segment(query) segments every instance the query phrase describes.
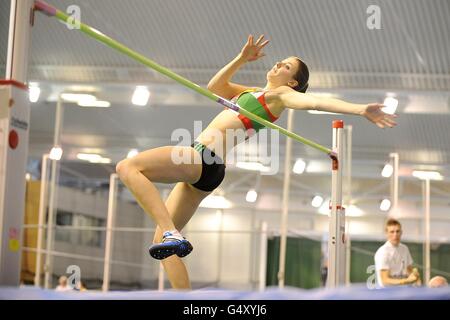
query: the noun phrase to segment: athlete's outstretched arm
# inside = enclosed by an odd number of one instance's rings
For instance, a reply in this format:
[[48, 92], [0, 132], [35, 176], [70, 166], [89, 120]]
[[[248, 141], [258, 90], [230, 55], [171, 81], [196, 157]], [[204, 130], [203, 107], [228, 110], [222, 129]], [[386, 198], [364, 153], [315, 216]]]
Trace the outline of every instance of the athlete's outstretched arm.
[[280, 101], [285, 107], [300, 110], [314, 110], [348, 114], [364, 116], [367, 119], [381, 128], [390, 127], [394, 127], [396, 124], [395, 118], [398, 116], [388, 114], [380, 110], [385, 106], [379, 103], [365, 104], [356, 104], [337, 99], [324, 97], [319, 97], [309, 94], [301, 93], [288, 88], [278, 90], [280, 91], [279, 96]]
[[248, 87], [230, 82], [235, 73], [239, 70], [241, 66], [250, 61], [254, 61], [264, 56], [262, 48], [268, 44], [268, 40], [264, 41], [263, 42], [264, 36], [260, 36], [254, 44], [253, 42], [253, 37], [251, 34], [246, 43], [239, 54], [229, 63], [218, 72], [210, 81], [207, 88], [214, 93], [224, 98], [229, 99], [247, 89]]

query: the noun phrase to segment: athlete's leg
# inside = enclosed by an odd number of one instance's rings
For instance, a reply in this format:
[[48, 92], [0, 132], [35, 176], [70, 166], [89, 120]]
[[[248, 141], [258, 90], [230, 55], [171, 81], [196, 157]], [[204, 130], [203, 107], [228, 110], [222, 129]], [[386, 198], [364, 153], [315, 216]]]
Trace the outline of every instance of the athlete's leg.
[[[153, 182], [171, 183], [180, 182], [194, 183], [200, 178], [202, 170], [201, 159], [199, 153], [190, 147], [178, 147], [169, 146], [152, 149], [141, 153], [132, 158], [123, 160], [118, 163], [116, 170], [121, 180], [128, 188], [134, 196], [139, 204], [144, 210], [155, 222], [164, 231], [172, 230], [176, 229], [169, 215], [169, 213], [158, 191]], [[176, 152], [180, 151], [188, 155], [189, 163], [177, 164], [172, 160], [172, 155], [174, 151]]]
[[[170, 194], [166, 201], [166, 206], [168, 210], [176, 229], [181, 230], [186, 225], [197, 209], [200, 202], [211, 192], [202, 191], [190, 185], [190, 184], [181, 182], [177, 184]], [[190, 282], [186, 268], [181, 258], [176, 255], [173, 255], [161, 261], [173, 288], [180, 289], [190, 289]], [[163, 230], [158, 226], [154, 236], [154, 243], [158, 243], [161, 242]]]

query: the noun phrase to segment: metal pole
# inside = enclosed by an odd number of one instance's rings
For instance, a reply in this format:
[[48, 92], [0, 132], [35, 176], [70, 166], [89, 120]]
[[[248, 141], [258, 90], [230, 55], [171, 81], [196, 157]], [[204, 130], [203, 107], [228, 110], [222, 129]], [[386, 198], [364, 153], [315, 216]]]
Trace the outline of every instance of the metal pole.
[[[344, 129], [346, 139], [345, 140], [345, 149], [346, 183], [346, 199], [345, 203], [347, 206], [351, 205], [352, 195], [352, 129], [352, 125], [347, 125]], [[350, 228], [350, 221], [347, 221], [346, 229], [347, 231], [347, 235], [345, 247], [346, 247], [345, 278], [345, 282], [348, 287], [350, 285], [351, 267], [351, 251]]]
[[[51, 176], [50, 180], [49, 203], [49, 210], [47, 228], [47, 245], [46, 247], [47, 251], [45, 267], [46, 268], [45, 277], [45, 288], [47, 289], [52, 286], [52, 280], [53, 260], [51, 254], [53, 249], [54, 235], [54, 226], [55, 214], [57, 210], [57, 196], [58, 190], [57, 186], [59, 175], [59, 160], [51, 160]], [[55, 122], [54, 143], [54, 147], [60, 147], [60, 138], [61, 128], [63, 120], [63, 108], [62, 99], [60, 95], [57, 102]]]
[[117, 203], [118, 176], [115, 172], [114, 173], [110, 175], [110, 180], [108, 202], [107, 225], [106, 233], [105, 248], [104, 268], [103, 277], [103, 282], [102, 291], [105, 292], [109, 291], [110, 277], [111, 259], [112, 255], [113, 235], [113, 231], [115, 219]]
[[[163, 262], [162, 264], [162, 260], [159, 264], [158, 281], [158, 291], [164, 291], [165, 285], [164, 283], [165, 279], [165, 272]], [[163, 192], [163, 198], [167, 200], [169, 194], [169, 190], [168, 189], [164, 189]]]
[[345, 211], [342, 205], [342, 184], [343, 154], [342, 150], [343, 130], [344, 124], [342, 120], [333, 121], [333, 150], [337, 155], [337, 159], [332, 160], [332, 175], [331, 198], [331, 213], [329, 229], [329, 241], [328, 245], [329, 251], [329, 257], [327, 287], [332, 288], [345, 284], [345, 266], [346, 260], [345, 255]]
[[[345, 282], [346, 286], [350, 286], [351, 282], [350, 280], [351, 276], [351, 239], [349, 235], [349, 232], [347, 232], [346, 243], [345, 242], [346, 252], [345, 272], [346, 276], [345, 277]], [[349, 229], [349, 224], [348, 222], [347, 229], [348, 231]]]
[[158, 291], [164, 291], [164, 268], [162, 262], [160, 262], [159, 266], [158, 283]]
[[37, 251], [36, 256], [35, 286], [39, 288], [41, 281], [41, 275], [42, 253], [42, 249], [43, 245], [45, 224], [45, 220], [47, 205], [47, 178], [48, 180], [47, 173], [49, 154], [44, 154], [42, 158], [41, 173], [40, 197], [39, 206], [38, 229]]
[[217, 264], [218, 268], [217, 273], [217, 285], [219, 286], [220, 284], [222, 272], [222, 267], [223, 243], [223, 219], [224, 209], [219, 209], [216, 211], [216, 215], [218, 212], [219, 216], [219, 228], [218, 241], [217, 260]]
[[264, 291], [266, 286], [266, 282], [267, 254], [267, 235], [268, 225], [266, 221], [262, 221], [261, 225], [260, 246], [260, 253], [259, 258], [260, 256], [259, 262], [260, 260], [259, 267], [259, 291]]
[[424, 229], [425, 240], [424, 243], [424, 263], [425, 267], [424, 272], [424, 276], [425, 284], [428, 284], [430, 280], [430, 273], [431, 267], [430, 262], [430, 179], [426, 179], [423, 181], [424, 191], [424, 208], [425, 206]]
[[[282, 212], [280, 230], [280, 253], [279, 260], [278, 283], [279, 287], [283, 289], [285, 282], [285, 265], [286, 255], [287, 233], [289, 202], [290, 183], [291, 171], [292, 139], [286, 139], [286, 152], [284, 170], [283, 198], [282, 203]], [[294, 115], [294, 110], [289, 108], [288, 113], [288, 130], [292, 131]]]
[[30, 15], [33, 3], [33, 0], [10, 0], [10, 20], [9, 29], [8, 46], [6, 66], [6, 72], [5, 79], [13, 79], [20, 82], [25, 83], [27, 79], [28, 65], [28, 56], [29, 52], [31, 28], [30, 23]]
[[346, 187], [347, 185], [346, 192], [347, 190], [346, 196], [346, 200], [345, 202], [347, 206], [351, 204], [352, 192], [351, 187], [352, 189], [352, 127], [351, 125], [347, 125], [346, 127], [345, 125], [346, 140], [345, 147], [346, 154], [345, 158], [346, 172]]
[[5, 79], [0, 79], [0, 204], [0, 286], [19, 286], [20, 281], [21, 265], [22, 225], [24, 220], [26, 185], [25, 179], [28, 148], [30, 111], [27, 86], [28, 62], [31, 29], [30, 24], [30, 14], [33, 2], [32, 0], [11, 0], [8, 38], [5, 75]]
[[390, 213], [395, 212], [396, 209], [398, 205], [399, 187], [399, 171], [398, 173], [399, 167], [399, 157], [398, 153], [391, 153], [390, 155], [391, 161], [390, 161], [393, 168], [393, 173], [391, 177], [390, 185], [391, 197], [391, 207], [389, 211]]

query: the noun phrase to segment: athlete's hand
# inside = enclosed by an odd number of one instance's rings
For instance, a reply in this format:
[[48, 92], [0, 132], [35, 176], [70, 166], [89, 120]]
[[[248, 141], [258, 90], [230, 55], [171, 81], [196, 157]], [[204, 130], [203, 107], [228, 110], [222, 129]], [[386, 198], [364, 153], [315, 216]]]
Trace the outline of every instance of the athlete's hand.
[[262, 41], [264, 40], [264, 35], [260, 36], [254, 44], [253, 41], [253, 35], [249, 35], [247, 43], [245, 44], [240, 53], [241, 58], [245, 60], [246, 62], [253, 61], [257, 60], [265, 55], [262, 51], [262, 50], [269, 42], [269, 40]]
[[373, 103], [367, 105], [362, 115], [370, 121], [377, 125], [378, 127], [382, 128], [389, 127], [391, 128], [397, 125], [396, 124], [395, 118], [398, 116], [385, 113], [382, 109], [385, 105], [377, 103]]

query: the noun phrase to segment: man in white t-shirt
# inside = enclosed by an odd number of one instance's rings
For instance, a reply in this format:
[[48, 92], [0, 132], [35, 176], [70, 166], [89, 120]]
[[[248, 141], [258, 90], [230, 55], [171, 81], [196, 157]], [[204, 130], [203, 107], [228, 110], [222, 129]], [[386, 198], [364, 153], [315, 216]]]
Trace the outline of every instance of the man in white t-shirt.
[[377, 283], [379, 287], [406, 285], [413, 285], [411, 284], [421, 285], [420, 276], [417, 270], [412, 267], [413, 261], [409, 251], [408, 247], [400, 242], [402, 231], [400, 221], [393, 219], [388, 219], [385, 229], [387, 238], [387, 242], [376, 251], [375, 258], [375, 264]]

